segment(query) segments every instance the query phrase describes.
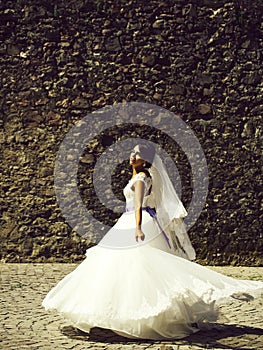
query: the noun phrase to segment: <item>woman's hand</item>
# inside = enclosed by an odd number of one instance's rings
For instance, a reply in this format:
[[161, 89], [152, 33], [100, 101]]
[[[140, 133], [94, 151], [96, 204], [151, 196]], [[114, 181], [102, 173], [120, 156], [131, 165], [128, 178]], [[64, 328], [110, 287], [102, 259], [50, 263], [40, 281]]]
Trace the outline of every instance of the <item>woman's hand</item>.
[[142, 232], [141, 228], [136, 228], [135, 237], [135, 238], [138, 243], [138, 239], [142, 239], [140, 240], [144, 241], [145, 237], [144, 233]]

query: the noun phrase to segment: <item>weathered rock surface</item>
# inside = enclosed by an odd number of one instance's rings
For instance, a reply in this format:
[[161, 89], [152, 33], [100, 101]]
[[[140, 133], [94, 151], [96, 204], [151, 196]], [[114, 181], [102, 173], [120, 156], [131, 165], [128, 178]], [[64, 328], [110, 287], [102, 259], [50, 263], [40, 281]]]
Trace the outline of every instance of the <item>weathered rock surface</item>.
[[[54, 190], [54, 168], [57, 151], [64, 137], [73, 125], [89, 113], [107, 105], [125, 101], [138, 101], [156, 104], [181, 116], [197, 135], [206, 156], [209, 168], [209, 194], [200, 218], [189, 233], [201, 261], [220, 264], [262, 264], [262, 236], [261, 229], [262, 215], [260, 211], [261, 171], [260, 139], [263, 89], [262, 82], [262, 1], [247, 2], [247, 8], [240, 8], [238, 1], [153, 1], [142, 4], [132, 1], [102, 1], [88, 0], [54, 1], [22, 0], [18, 1], [1, 1], [0, 6], [0, 61], [1, 65], [0, 118], [1, 175], [2, 179], [0, 253], [2, 261], [15, 262], [41, 261], [73, 262], [83, 258], [86, 248], [95, 243], [91, 227], [84, 227], [89, 238], [83, 238], [74, 233], [61, 214]], [[96, 198], [92, 183], [92, 170], [100, 154], [113, 142], [119, 140], [121, 135], [149, 137], [153, 131], [133, 129], [131, 125], [123, 131], [111, 129], [108, 134], [100, 134], [87, 148], [80, 161], [78, 177], [80, 193], [89, 210], [109, 224], [113, 224], [117, 217], [113, 212], [109, 212]], [[163, 135], [155, 135], [155, 140], [175, 157], [183, 185], [182, 198], [186, 206], [190, 203], [192, 190], [189, 164], [186, 157]], [[121, 179], [114, 184], [113, 192], [122, 199], [121, 189], [127, 179], [127, 164], [122, 164], [113, 176]], [[68, 152], [69, 161], [75, 156]]]

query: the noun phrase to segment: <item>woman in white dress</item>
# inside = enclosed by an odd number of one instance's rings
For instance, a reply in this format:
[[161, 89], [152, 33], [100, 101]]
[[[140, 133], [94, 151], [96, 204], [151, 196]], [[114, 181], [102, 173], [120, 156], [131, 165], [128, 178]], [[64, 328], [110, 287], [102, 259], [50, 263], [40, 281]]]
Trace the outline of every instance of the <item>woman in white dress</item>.
[[160, 158], [149, 144], [135, 146], [129, 159], [134, 173], [124, 190], [126, 201], [126, 211], [97, 245], [87, 249], [86, 259], [72, 272], [63, 278], [46, 296], [42, 303], [47, 310], [55, 309], [80, 330], [87, 332], [93, 327], [106, 328], [128, 338], [137, 338], [158, 340], [163, 339], [179, 339], [198, 331], [208, 322], [214, 322], [218, 317], [217, 307], [221, 302], [230, 301], [234, 293], [248, 293], [254, 296], [261, 294], [263, 289], [263, 282], [239, 280], [222, 275], [191, 261], [195, 258], [195, 253], [184, 226], [183, 219], [187, 214], [173, 187], [166, 170]]

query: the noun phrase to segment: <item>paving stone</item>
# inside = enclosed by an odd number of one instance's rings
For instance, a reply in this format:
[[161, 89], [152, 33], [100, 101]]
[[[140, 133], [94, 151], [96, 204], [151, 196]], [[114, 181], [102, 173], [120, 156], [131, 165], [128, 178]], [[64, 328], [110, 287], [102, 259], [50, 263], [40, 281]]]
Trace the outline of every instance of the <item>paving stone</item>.
[[[45, 295], [58, 281], [75, 268], [77, 264], [29, 264], [1, 264], [1, 288], [0, 300], [1, 304], [0, 315], [1, 322], [0, 329], [0, 350], [57, 350], [69, 349], [80, 350], [89, 349], [96, 350], [139, 349], [166, 350], [235, 349], [258, 350], [263, 349], [263, 340], [262, 299], [258, 298], [248, 302], [241, 302], [236, 300], [219, 308], [229, 319], [209, 330], [203, 330], [182, 340], [170, 341], [147, 341], [143, 340], [133, 341], [121, 337], [108, 330], [97, 328], [92, 329], [89, 335], [73, 327], [58, 314], [46, 312], [41, 306], [41, 302]], [[263, 279], [263, 267], [210, 267], [213, 269], [224, 274], [244, 279]]]

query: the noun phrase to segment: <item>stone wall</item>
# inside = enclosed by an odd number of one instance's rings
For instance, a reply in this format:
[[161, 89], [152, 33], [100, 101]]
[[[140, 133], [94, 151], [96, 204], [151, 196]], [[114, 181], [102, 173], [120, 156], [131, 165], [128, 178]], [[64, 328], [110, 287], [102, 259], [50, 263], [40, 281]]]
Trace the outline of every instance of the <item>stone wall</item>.
[[[1, 205], [2, 211], [0, 239], [0, 253], [2, 261], [13, 262], [44, 261], [72, 262], [82, 259], [86, 248], [94, 244], [94, 239], [85, 239], [77, 235], [65, 221], [58, 206], [53, 185], [53, 175], [56, 153], [63, 138], [73, 125], [87, 114], [104, 106], [125, 101], [139, 101], [159, 105], [179, 115], [194, 131], [202, 146], [209, 166], [209, 193], [206, 204], [198, 221], [189, 232], [200, 261], [213, 264], [262, 264], [262, 246], [260, 202], [260, 119], [262, 111], [262, 80], [263, 72], [260, 54], [262, 47], [260, 21], [262, 14], [261, 0], [250, 2], [243, 1], [177, 0], [171, 1], [67, 0], [25, 0], [9, 1], [0, 1], [1, 119], [0, 143], [3, 159], [1, 163], [2, 191]], [[119, 139], [113, 129], [108, 135], [99, 135], [78, 168], [83, 188], [82, 193], [90, 194], [90, 175], [97, 158], [110, 143]], [[183, 155], [177, 161], [184, 184], [182, 201], [187, 205], [191, 197], [191, 180], [188, 175], [189, 164]], [[116, 217], [94, 202], [89, 203], [113, 223]], [[127, 132], [134, 132], [131, 125]], [[173, 153], [173, 145], [169, 149]]]

